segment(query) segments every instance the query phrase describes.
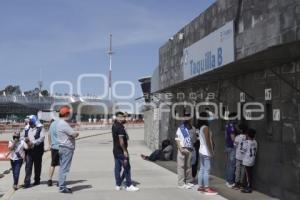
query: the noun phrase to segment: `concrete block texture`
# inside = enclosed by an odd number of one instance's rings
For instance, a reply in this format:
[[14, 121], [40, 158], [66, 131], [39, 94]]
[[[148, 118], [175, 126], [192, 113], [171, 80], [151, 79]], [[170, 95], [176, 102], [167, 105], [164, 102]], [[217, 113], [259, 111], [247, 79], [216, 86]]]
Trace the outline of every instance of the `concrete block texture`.
[[[181, 90], [186, 91], [190, 89], [198, 93], [216, 92], [224, 107], [236, 112], [241, 90], [251, 95], [254, 99], [246, 97], [246, 102], [253, 101], [261, 102], [266, 107], [267, 103], [269, 110], [262, 122], [244, 120], [248, 126], [257, 130], [257, 138], [259, 145], [259, 150], [255, 169], [254, 188], [284, 200], [299, 199], [300, 187], [300, 153], [300, 94], [293, 87], [300, 89], [300, 61], [294, 59], [286, 60], [284, 64], [277, 62], [277, 55], [262, 63], [277, 72], [280, 76], [273, 73], [269, 70], [259, 70], [234, 77], [229, 80], [220, 78], [220, 88], [207, 87], [214, 82], [188, 84], [189, 87], [179, 84]], [[231, 20], [235, 21], [235, 56], [237, 61], [251, 57], [274, 46], [289, 44], [300, 40], [300, 0], [270, 0], [266, 1], [258, 0], [219, 0], [213, 5], [174, 35], [175, 40], [170, 40], [159, 49], [159, 62], [161, 89], [172, 86], [183, 81], [182, 57], [183, 49], [198, 41]], [[218, 119], [212, 128], [215, 136], [216, 152], [212, 173], [223, 178], [225, 174], [224, 167], [225, 163], [224, 150], [224, 127], [226, 122]], [[161, 125], [168, 128], [159, 128], [160, 140], [168, 135], [173, 140], [177, 124], [171, 117], [162, 119]], [[273, 121], [273, 109], [280, 109], [281, 121]], [[272, 100], [265, 101], [265, 91], [268, 87], [272, 89]], [[184, 33], [184, 39], [181, 41], [177, 39], [179, 33]], [[297, 51], [297, 48], [290, 48], [289, 52]], [[253, 66], [260, 63], [253, 61]], [[235, 83], [238, 87], [231, 84]]]
[[[216, 92], [225, 108], [228, 107], [230, 112], [236, 111], [240, 93], [242, 89], [253, 96], [255, 101], [261, 102], [264, 106], [265, 110], [265, 118], [260, 121], [252, 121], [246, 120], [244, 121], [248, 126], [257, 130], [256, 138], [258, 142], [258, 149], [257, 160], [254, 171], [254, 188], [260, 191], [284, 200], [287, 199], [297, 199], [300, 189], [300, 115], [300, 95], [290, 85], [299, 87], [299, 79], [300, 77], [298, 69], [299, 61], [294, 62], [290, 62], [274, 67], [275, 71], [280, 75], [280, 77], [272, 73], [268, 70], [258, 71], [254, 73], [246, 74], [241, 75], [229, 80], [228, 79], [222, 80], [217, 84], [214, 82], [198, 83], [200, 84], [193, 83], [187, 88], [181, 86], [179, 91], [183, 91], [187, 95], [191, 92], [198, 94], [203, 93], [204, 95], [209, 92]], [[214, 141], [216, 145], [214, 161], [212, 172], [215, 175], [224, 178], [225, 174], [224, 134], [226, 121], [220, 119], [213, 122], [210, 127], [214, 135]], [[160, 140], [168, 136], [172, 140], [174, 139], [176, 130], [179, 122], [168, 116], [161, 119], [160, 126], [165, 128], [159, 128]], [[281, 117], [281, 121], [273, 121], [273, 109], [280, 109]], [[272, 88], [272, 100], [265, 101], [265, 88]], [[287, 84], [282, 78], [292, 84]], [[253, 101], [247, 97], [247, 102]], [[176, 99], [175, 102], [183, 100]], [[267, 110], [267, 104], [270, 105]], [[217, 92], [219, 87], [219, 94]]]
[[152, 110], [149, 110], [145, 112], [145, 118], [144, 118], [147, 123], [145, 123], [144, 130], [145, 128], [144, 134], [145, 134], [144, 136], [146, 144], [151, 150], [154, 150], [158, 148], [159, 146], [159, 124], [159, 120], [155, 117], [158, 117], [156, 111]]
[[[181, 30], [173, 36], [174, 40], [171, 40], [161, 47], [159, 53], [159, 66], [161, 73], [162, 89], [182, 81], [184, 77], [179, 75], [173, 76], [170, 74], [182, 74], [181, 59], [183, 53], [183, 49], [198, 41], [223, 25], [227, 22], [234, 20], [236, 24], [235, 44], [236, 59], [239, 60], [247, 57], [273, 46], [284, 44], [299, 40], [300, 36], [300, 14], [300, 5], [299, 1], [289, 0], [270, 0], [266, 1], [256, 0], [219, 0], [196, 18]], [[180, 33], [184, 33], [184, 37], [183, 42], [177, 38]]]

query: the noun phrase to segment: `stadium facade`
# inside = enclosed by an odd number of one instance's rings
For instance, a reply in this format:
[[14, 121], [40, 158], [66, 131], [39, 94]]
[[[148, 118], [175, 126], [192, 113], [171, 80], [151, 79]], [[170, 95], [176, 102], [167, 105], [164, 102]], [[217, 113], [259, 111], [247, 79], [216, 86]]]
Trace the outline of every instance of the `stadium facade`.
[[[145, 121], [145, 139], [148, 146], [153, 149], [158, 148], [161, 141], [166, 138], [173, 139], [180, 121], [173, 119], [171, 110], [159, 106], [164, 103], [171, 105], [184, 101], [186, 105], [176, 106], [175, 113], [181, 115], [185, 110], [192, 109], [198, 113], [207, 109], [214, 111], [209, 105], [215, 103], [220, 106], [221, 113], [238, 112], [239, 108], [247, 115], [240, 121], [257, 130], [257, 140], [259, 144], [259, 149], [254, 173], [255, 179], [254, 187], [262, 192], [281, 199], [296, 200], [300, 199], [300, 53], [300, 0], [218, 0], [204, 12], [170, 38], [159, 50], [159, 65], [153, 74], [151, 82], [151, 95], [164, 94], [152, 99], [156, 106], [144, 113]], [[213, 174], [223, 178], [225, 174], [224, 165], [225, 161], [224, 150], [225, 146], [224, 137], [226, 119], [216, 119], [210, 125], [215, 137], [216, 151]], [[254, 114], [244, 109], [244, 105], [250, 102], [257, 102], [264, 107], [264, 118], [260, 120], [253, 120]], [[191, 108], [187, 105], [195, 105], [200, 102], [206, 102], [208, 107]]]
[[73, 119], [78, 119], [76, 114], [80, 114], [80, 118], [83, 120], [88, 120], [90, 117], [99, 119], [110, 118], [112, 117], [111, 111], [113, 107], [111, 101], [103, 100], [98, 98], [84, 97], [83, 98], [77, 97], [68, 96], [64, 97], [51, 97], [15, 96], [0, 96], [0, 119], [7, 120], [21, 120], [25, 118], [25, 116], [38, 113], [38, 111], [43, 111], [58, 110], [59, 107], [63, 105], [69, 105], [74, 112]]

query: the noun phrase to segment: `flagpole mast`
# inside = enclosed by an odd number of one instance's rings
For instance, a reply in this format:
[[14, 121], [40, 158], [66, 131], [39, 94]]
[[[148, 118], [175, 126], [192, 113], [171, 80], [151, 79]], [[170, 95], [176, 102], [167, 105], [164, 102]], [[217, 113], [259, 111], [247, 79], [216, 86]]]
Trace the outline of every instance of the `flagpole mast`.
[[42, 90], [43, 85], [42, 76], [42, 68], [40, 67], [39, 81], [38, 82], [39, 92], [38, 97], [39, 95], [39, 104], [40, 102], [40, 98]]
[[112, 56], [114, 53], [112, 49], [112, 34], [110, 34], [110, 47], [108, 52], [109, 58], [109, 99], [112, 103]]

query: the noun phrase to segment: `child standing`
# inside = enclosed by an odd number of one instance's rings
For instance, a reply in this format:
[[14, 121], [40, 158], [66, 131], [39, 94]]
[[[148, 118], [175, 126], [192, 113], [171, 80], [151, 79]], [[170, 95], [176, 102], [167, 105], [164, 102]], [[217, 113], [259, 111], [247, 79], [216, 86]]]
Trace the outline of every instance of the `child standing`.
[[28, 145], [26, 144], [24, 140], [20, 140], [20, 133], [14, 133], [13, 136], [13, 140], [9, 142], [9, 146], [8, 147], [10, 151], [10, 156], [11, 164], [13, 175], [13, 180], [14, 182], [13, 189], [16, 190], [18, 189], [18, 184], [20, 172], [23, 162], [25, 156], [25, 152], [24, 149], [28, 149]]
[[243, 159], [245, 154], [244, 151], [244, 147], [247, 137], [246, 139], [246, 134], [247, 126], [243, 124], [240, 124], [238, 127], [240, 133], [235, 139], [234, 144], [236, 151], [236, 160], [235, 179], [235, 187], [234, 185], [233, 189], [239, 189], [242, 187], [243, 179], [244, 181], [245, 171], [243, 165]]
[[252, 191], [252, 174], [253, 168], [255, 164], [255, 160], [258, 146], [256, 141], [255, 138], [256, 131], [253, 129], [248, 129], [247, 132], [247, 138], [246, 142], [244, 146], [245, 155], [243, 159], [243, 164], [245, 168], [247, 181], [246, 187], [241, 191], [244, 193], [251, 193]]

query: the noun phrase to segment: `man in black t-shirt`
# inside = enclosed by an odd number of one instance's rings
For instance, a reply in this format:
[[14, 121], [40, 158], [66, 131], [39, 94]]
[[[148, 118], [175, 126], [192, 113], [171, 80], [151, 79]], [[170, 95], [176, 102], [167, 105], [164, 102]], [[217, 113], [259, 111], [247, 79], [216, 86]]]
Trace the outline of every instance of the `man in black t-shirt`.
[[[125, 129], [124, 125], [126, 122], [124, 113], [120, 112], [116, 112], [116, 119], [112, 127], [113, 147], [113, 151], [115, 162], [115, 170], [116, 190], [118, 191], [122, 189], [121, 185], [123, 181], [126, 177], [126, 191], [132, 192], [136, 192], [140, 189], [132, 185], [131, 174], [131, 168], [129, 160], [129, 156], [127, 148], [128, 148], [128, 135]], [[123, 173], [121, 176], [121, 172], [123, 168]]]

